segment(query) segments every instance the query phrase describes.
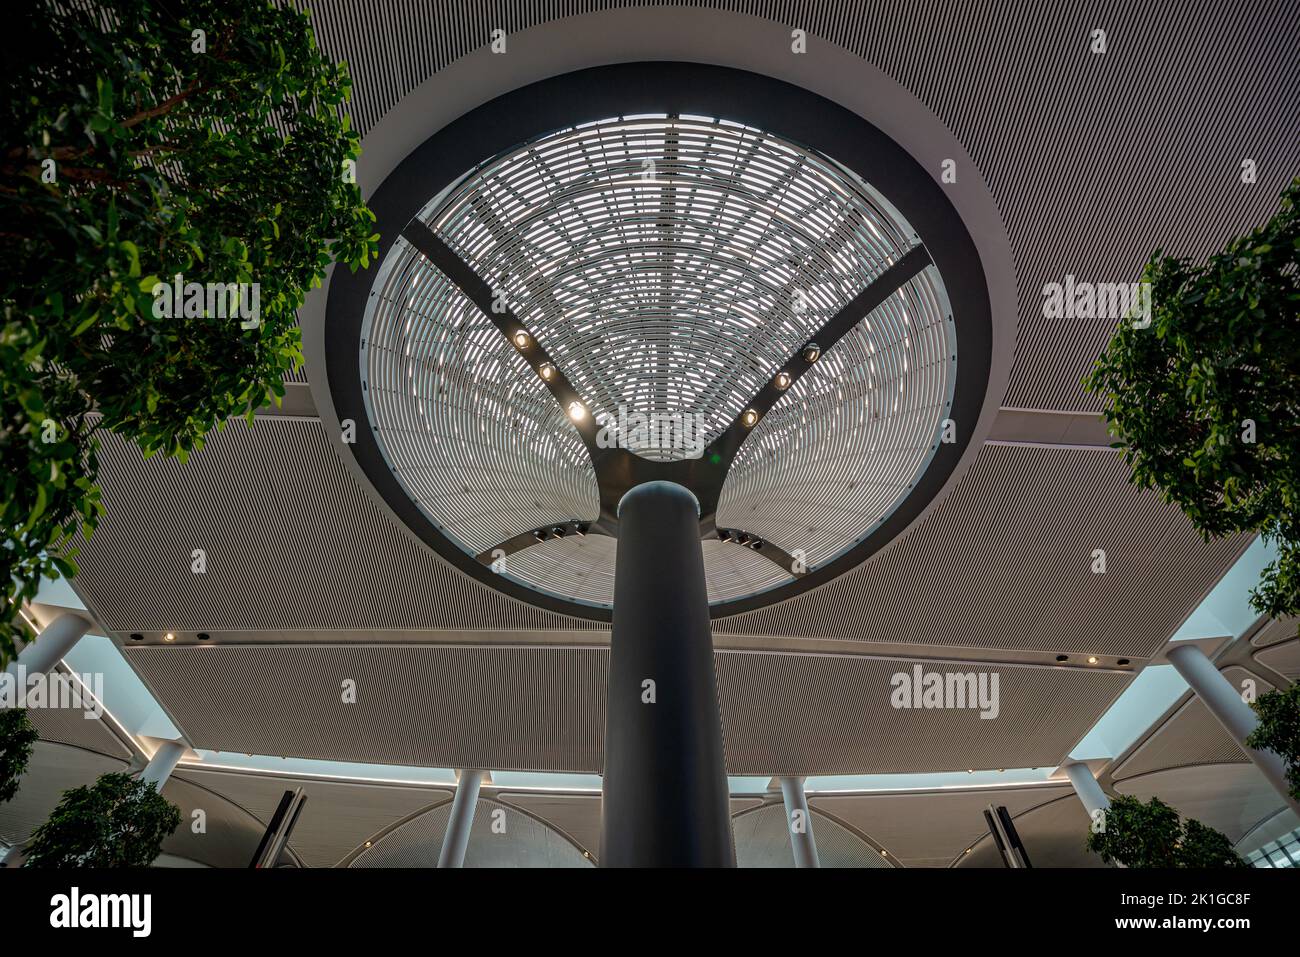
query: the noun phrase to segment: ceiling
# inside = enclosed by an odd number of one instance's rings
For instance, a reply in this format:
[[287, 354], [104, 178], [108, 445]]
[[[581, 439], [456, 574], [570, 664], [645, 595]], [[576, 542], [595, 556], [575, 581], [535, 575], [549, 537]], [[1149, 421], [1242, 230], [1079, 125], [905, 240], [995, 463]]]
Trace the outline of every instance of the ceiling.
[[[951, 9], [899, 3], [681, 5], [681, 20], [619, 4], [403, 4], [399, 30], [372, 8], [328, 0], [311, 4], [321, 45], [351, 66], [354, 124], [365, 134], [442, 69], [475, 60], [493, 27], [509, 30], [512, 53], [500, 60], [499, 83], [521, 70], [561, 72], [590, 64], [538, 36], [605, 37], [601, 59], [642, 58], [656, 42], [704, 62], [726, 59], [730, 24], [755, 43], [771, 37], [773, 72], [818, 84], [817, 63], [852, 57], [910, 91], [974, 165], [957, 167], [960, 188], [987, 189], [1003, 222], [1019, 291], [1013, 313], [994, 318], [1017, 335], [1005, 393], [959, 480], [899, 538], [854, 571], [790, 600], [713, 622], [729, 764], [735, 774], [815, 773], [1055, 766], [1247, 547], [1243, 538], [1203, 543], [1177, 511], [1133, 486], [1096, 425], [1097, 402], [1078, 386], [1113, 323], [1044, 319], [1040, 288], [1069, 274], [1102, 282], [1131, 280], [1154, 248], [1201, 256], [1271, 214], [1283, 184], [1300, 169], [1300, 73], [1276, 69], [1294, 60], [1296, 3], [1260, 3], [1244, 18], [1215, 3], [1147, 4], [1099, 16], [1094, 5], [991, 4], [953, 31]], [[82, 550], [75, 588], [193, 744], [227, 751], [446, 766], [591, 770], [600, 768], [607, 625], [509, 598], [462, 573], [418, 541], [342, 458], [318, 364], [308, 366], [280, 413], [231, 423], [186, 464], [151, 458], [109, 434], [100, 458], [105, 518]], [[997, 669], [1003, 681], [1003, 714], [997, 721], [890, 708], [889, 678], [901, 661], [933, 661], [936, 668]], [[908, 861], [952, 862], [979, 824], [943, 843], [906, 845]], [[812, 53], [802, 59], [788, 52], [792, 25], [808, 29]], [[356, 678], [362, 695], [350, 712], [339, 706], [338, 682]], [[1088, 54], [1088, 30], [1107, 29], [1108, 53]], [[1257, 162], [1258, 183], [1240, 183], [1242, 158]], [[207, 572], [191, 572], [193, 549], [206, 551]], [[1107, 572], [1091, 572], [1096, 548], [1107, 551]], [[738, 495], [728, 506], [739, 515], [757, 503]], [[741, 588], [753, 569], [739, 568], [730, 587]], [[1223, 762], [1222, 748], [1188, 760]], [[395, 166], [379, 144], [365, 155]]]

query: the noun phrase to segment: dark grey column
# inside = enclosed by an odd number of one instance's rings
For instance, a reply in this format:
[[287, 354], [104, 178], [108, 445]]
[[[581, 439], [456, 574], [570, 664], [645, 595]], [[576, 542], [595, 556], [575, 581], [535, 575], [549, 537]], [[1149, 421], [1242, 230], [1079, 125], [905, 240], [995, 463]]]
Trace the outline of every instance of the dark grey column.
[[654, 480], [629, 490], [619, 504], [619, 529], [607, 707], [600, 866], [735, 867], [735, 861], [699, 522], [699, 505], [691, 491], [674, 483]]

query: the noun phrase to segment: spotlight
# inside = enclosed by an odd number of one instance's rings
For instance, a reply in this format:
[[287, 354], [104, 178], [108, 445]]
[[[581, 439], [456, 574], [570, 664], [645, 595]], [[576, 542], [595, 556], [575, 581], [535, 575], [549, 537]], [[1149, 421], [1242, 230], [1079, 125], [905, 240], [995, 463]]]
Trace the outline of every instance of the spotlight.
[[202, 641], [206, 641], [210, 640], [210, 634], [205, 632], [201, 632], [196, 635], [198, 640]]
[[587, 533], [587, 526], [580, 524], [574, 524], [574, 533], [579, 537], [585, 537]]
[[543, 529], [538, 529], [533, 532], [533, 537], [539, 542], [544, 542], [547, 538], [547, 532]]
[[753, 538], [749, 544], [749, 547], [754, 550], [761, 550], [763, 546], [763, 541], [757, 538]]
[[143, 641], [144, 639], [143, 635], [139, 633], [132, 633], [130, 636], [131, 640], [136, 641]]
[[164, 635], [164, 640], [168, 642], [172, 642], [175, 640], [175, 636], [173, 632], [169, 632]]
[[744, 413], [742, 420], [746, 427], [751, 427], [759, 420], [759, 415], [757, 411], [751, 408]]
[[1056, 656], [1056, 661], [1060, 662], [1064, 662], [1069, 660], [1069, 656], [1064, 654]]
[[520, 329], [515, 332], [512, 336], [512, 340], [516, 347], [521, 351], [526, 350], [531, 345], [531, 339], [527, 331]]
[[744, 547], [749, 544], [750, 538], [748, 534], [743, 532], [736, 532], [736, 542]]
[[1093, 665], [1097, 664], [1099, 659], [1095, 656], [1090, 656], [1087, 660], [1089, 664], [1093, 664]]
[[550, 363], [543, 363], [538, 370], [540, 376], [546, 381], [551, 381], [554, 377], [556, 373], [556, 367]]
[[821, 354], [820, 346], [814, 342], [810, 342], [803, 347], [802, 356], [805, 361], [811, 364], [816, 362]]
[[779, 390], [784, 390], [788, 388], [791, 383], [791, 377], [787, 372], [781, 371], [774, 377], [774, 385]]
[[571, 419], [575, 421], [581, 421], [586, 417], [587, 411], [584, 405], [579, 401], [573, 401], [568, 407], [568, 413]]
[[718, 529], [718, 536], [720, 541], [725, 543], [731, 541], [732, 533], [726, 529]]
[[562, 526], [556, 526], [551, 529], [551, 534], [556, 538], [563, 538], [565, 534], [565, 528]]
[[1117, 659], [1117, 665], [1122, 666], [1126, 666], [1130, 664], [1130, 660], [1125, 658]]

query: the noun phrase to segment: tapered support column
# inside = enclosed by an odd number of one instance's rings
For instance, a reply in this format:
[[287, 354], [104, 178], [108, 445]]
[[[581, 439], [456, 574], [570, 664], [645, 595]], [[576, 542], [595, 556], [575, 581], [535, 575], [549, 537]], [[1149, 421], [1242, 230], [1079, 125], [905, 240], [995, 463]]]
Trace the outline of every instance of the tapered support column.
[[480, 770], [462, 770], [454, 797], [451, 812], [439, 857], [438, 868], [462, 868], [464, 861], [484, 772]]
[[625, 494], [619, 505], [619, 526], [604, 753], [601, 866], [734, 867], [735, 862], [697, 502], [693, 494], [676, 483], [657, 481], [641, 484]]
[[1098, 820], [1098, 812], [1103, 812], [1109, 809], [1111, 803], [1086, 763], [1076, 761], [1067, 763], [1063, 768], [1082, 804], [1092, 820]]
[[816, 848], [811, 815], [808, 806], [802, 777], [783, 777], [779, 779], [785, 807], [787, 824], [790, 835], [794, 859], [796, 868], [819, 868], [820, 864]]
[[184, 754], [186, 749], [184, 742], [178, 741], [166, 741], [161, 744], [139, 776], [140, 781], [154, 784], [156, 789], [161, 792], [166, 782]]
[[52, 670], [62, 658], [66, 656], [90, 627], [90, 621], [82, 616], [69, 612], [62, 614], [42, 630], [36, 639], [26, 645], [17, 658], [6, 666], [5, 673], [11, 675], [17, 680], [20, 674], [29, 677], [46, 674]]
[[1284, 761], [1273, 752], [1257, 750], [1246, 746], [1245, 740], [1258, 724], [1258, 717], [1239, 692], [1195, 644], [1186, 643], [1174, 646], [1167, 655], [1170, 662], [1191, 687], [1201, 701], [1246, 753], [1288, 805], [1300, 815], [1300, 802], [1290, 796]]

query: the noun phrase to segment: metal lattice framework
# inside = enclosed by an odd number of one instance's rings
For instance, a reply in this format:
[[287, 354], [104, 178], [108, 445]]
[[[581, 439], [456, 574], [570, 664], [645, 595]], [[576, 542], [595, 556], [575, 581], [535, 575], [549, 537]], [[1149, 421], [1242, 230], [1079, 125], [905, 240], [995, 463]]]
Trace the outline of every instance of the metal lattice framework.
[[[643, 441], [631, 450], [646, 459], [676, 462], [724, 439], [789, 358], [920, 242], [886, 198], [832, 160], [746, 125], [696, 116], [643, 115], [612, 118], [556, 131], [486, 162], [430, 200], [381, 264], [367, 310], [362, 372], [377, 440], [397, 479], [427, 516], [457, 545], [486, 562], [513, 538], [504, 575], [569, 601], [610, 605], [616, 540], [603, 534], [532, 541], [533, 529], [596, 522], [603, 510], [590, 432], [581, 433], [484, 304], [530, 334], [598, 423], [613, 422], [621, 412], [692, 415], [699, 428], [694, 450]], [[952, 393], [957, 352], [943, 282], [934, 266], [924, 266], [858, 323], [784, 393], [740, 447], [718, 503], [716, 526], [744, 530], [771, 543], [772, 560], [732, 543], [706, 540], [705, 561], [711, 602], [730, 601], [790, 582], [791, 553], [813, 568], [842, 554], [887, 516], [931, 458]], [[479, 295], [462, 290], [471, 270]]]

